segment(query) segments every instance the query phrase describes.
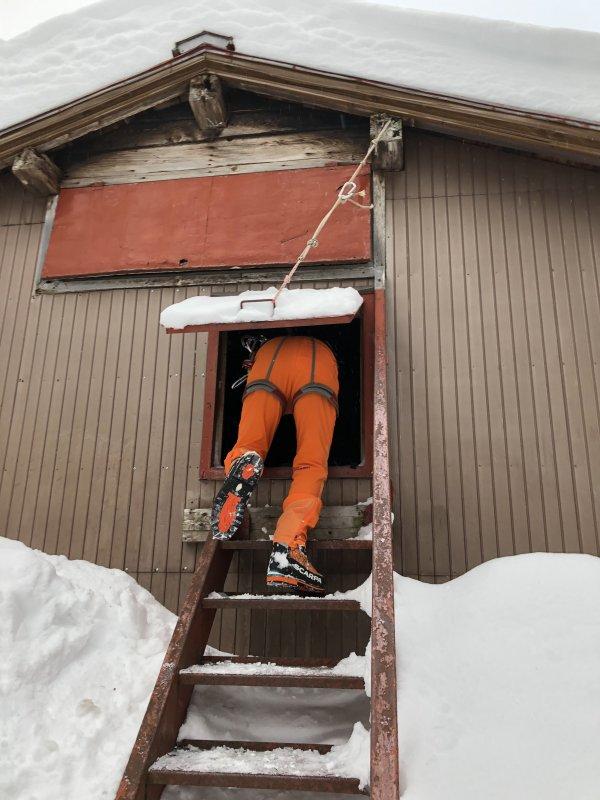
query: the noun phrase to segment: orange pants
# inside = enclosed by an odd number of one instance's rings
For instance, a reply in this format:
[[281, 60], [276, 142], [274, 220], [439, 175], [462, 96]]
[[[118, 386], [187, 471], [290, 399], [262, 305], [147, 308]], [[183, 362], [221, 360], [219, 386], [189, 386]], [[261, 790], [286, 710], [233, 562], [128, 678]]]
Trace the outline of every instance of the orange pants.
[[265, 459], [282, 414], [292, 412], [296, 424], [297, 449], [293, 464], [292, 484], [283, 505], [283, 511], [277, 523], [274, 540], [289, 545], [306, 543], [308, 530], [317, 524], [322, 507], [321, 496], [328, 472], [328, 459], [336, 416], [336, 410], [331, 400], [322, 394], [309, 392], [299, 397], [292, 407], [292, 401], [298, 391], [309, 383], [317, 383], [327, 387], [337, 396], [339, 388], [337, 364], [333, 352], [322, 342], [308, 337], [288, 336], [269, 340], [260, 348], [248, 377], [248, 387], [254, 381], [267, 379], [276, 387], [278, 393], [261, 389], [248, 393], [244, 399], [236, 443], [225, 459], [225, 468], [228, 472], [233, 460], [248, 451], [255, 451]]

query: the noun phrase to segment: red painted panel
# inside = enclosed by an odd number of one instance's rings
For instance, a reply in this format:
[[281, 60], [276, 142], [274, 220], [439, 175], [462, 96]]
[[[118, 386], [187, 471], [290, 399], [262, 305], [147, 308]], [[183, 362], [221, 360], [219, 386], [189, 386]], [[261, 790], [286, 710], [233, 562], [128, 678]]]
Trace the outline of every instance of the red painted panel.
[[[155, 182], [61, 189], [43, 273], [46, 278], [68, 277], [147, 270], [151, 271], [293, 263], [352, 170], [347, 166], [170, 180]], [[336, 211], [307, 260], [323, 263], [369, 260], [371, 253], [371, 213], [347, 203]], [[360, 177], [361, 188], [366, 188], [368, 195], [360, 202], [370, 202], [369, 172], [367, 168]]]

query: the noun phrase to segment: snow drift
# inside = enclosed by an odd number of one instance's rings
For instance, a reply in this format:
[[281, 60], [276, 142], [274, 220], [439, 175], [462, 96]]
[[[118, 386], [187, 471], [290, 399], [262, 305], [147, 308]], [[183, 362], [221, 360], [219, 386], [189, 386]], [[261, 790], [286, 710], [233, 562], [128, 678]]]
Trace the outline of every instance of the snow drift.
[[222, 0], [218, 3], [201, 0], [127, 0], [105, 0], [73, 13], [54, 18], [11, 40], [0, 43], [0, 97], [0, 129], [140, 72], [170, 58], [173, 43], [206, 29], [234, 37], [237, 50], [241, 53], [423, 90], [535, 111], [600, 122], [600, 34], [547, 28], [387, 6], [361, 0]]
[[0, 538], [0, 702], [2, 721], [0, 727], [0, 797], [16, 800], [112, 800], [135, 738], [176, 619], [126, 573], [58, 556], [49, 556], [11, 540]]
[[[535, 554], [493, 560], [448, 583], [437, 586], [395, 576], [399, 736], [403, 800], [597, 800], [600, 781], [600, 559], [591, 556]], [[23, 800], [112, 800], [144, 711], [175, 619], [125, 573], [30, 550], [22, 544], [0, 538], [0, 796]], [[219, 740], [320, 741], [338, 745], [330, 756], [314, 760], [312, 768], [365, 778], [368, 767], [368, 698], [357, 692], [197, 686], [181, 736]], [[164, 800], [197, 800], [196, 790], [170, 788]], [[370, 583], [347, 593], [370, 611]], [[201, 797], [226, 797], [224, 790], [207, 790]], [[249, 756], [243, 769], [259, 768], [255, 756]], [[265, 792], [245, 792], [246, 800], [260, 800]], [[355, 672], [361, 660], [354, 657], [346, 665]], [[229, 752], [219, 753], [227, 767]], [[270, 769], [282, 769], [274, 759]]]
[[398, 706], [401, 779], [405, 789], [403, 800], [598, 800], [600, 779], [600, 559], [591, 556], [536, 554], [503, 558], [491, 561], [450, 582], [435, 586], [396, 576], [396, 639], [398, 658]]

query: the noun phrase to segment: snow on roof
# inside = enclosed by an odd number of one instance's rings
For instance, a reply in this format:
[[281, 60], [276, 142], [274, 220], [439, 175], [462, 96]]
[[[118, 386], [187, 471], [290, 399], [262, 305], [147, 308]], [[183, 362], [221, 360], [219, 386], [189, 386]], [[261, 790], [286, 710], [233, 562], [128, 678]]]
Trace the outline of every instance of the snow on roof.
[[120, 0], [104, 0], [77, 12], [57, 17], [10, 41], [0, 41], [0, 130], [168, 60], [175, 42], [206, 29], [234, 37], [237, 52], [347, 75], [499, 105], [600, 122], [600, 34], [479, 19], [473, 17], [417, 11], [381, 5], [367, 0], [219, 0], [130, 0], [126, 5]]

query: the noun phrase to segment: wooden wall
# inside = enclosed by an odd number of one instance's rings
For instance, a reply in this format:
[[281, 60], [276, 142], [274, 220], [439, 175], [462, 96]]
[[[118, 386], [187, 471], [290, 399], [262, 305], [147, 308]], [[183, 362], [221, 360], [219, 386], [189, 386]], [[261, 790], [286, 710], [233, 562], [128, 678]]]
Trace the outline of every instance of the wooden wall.
[[560, 165], [441, 137], [409, 131], [406, 138], [406, 170], [388, 181], [388, 308], [390, 316], [391, 397], [397, 399], [392, 436], [396, 482], [397, 559], [403, 573], [429, 581], [443, 581], [494, 557], [534, 551], [598, 553], [600, 514], [600, 430], [598, 390], [600, 379], [600, 172]]

